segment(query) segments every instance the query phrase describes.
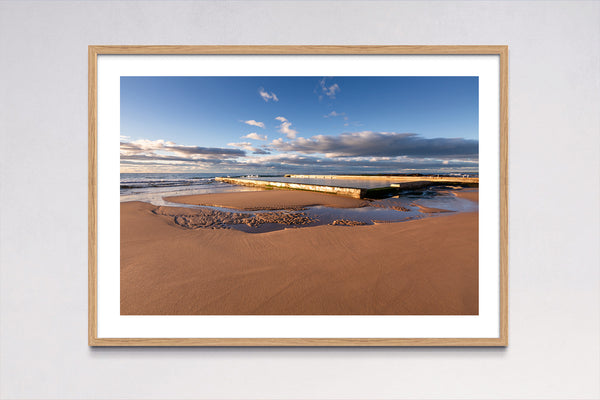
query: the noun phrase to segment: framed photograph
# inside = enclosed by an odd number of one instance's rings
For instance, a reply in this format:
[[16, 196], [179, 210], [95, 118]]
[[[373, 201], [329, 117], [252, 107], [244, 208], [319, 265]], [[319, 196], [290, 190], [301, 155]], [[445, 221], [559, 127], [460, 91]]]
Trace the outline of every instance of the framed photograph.
[[89, 346], [506, 346], [508, 342], [508, 178], [508, 46], [89, 46]]

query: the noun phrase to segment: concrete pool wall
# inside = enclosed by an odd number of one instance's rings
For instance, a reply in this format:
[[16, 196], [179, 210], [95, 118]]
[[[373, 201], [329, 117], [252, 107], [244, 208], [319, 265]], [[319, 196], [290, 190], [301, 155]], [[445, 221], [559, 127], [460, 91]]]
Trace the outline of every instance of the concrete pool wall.
[[216, 177], [216, 181], [239, 185], [272, 188], [279, 188], [297, 190], [305, 190], [346, 196], [354, 198], [374, 198], [403, 190], [421, 189], [433, 185], [442, 183], [450, 185], [456, 185], [467, 184], [471, 185], [478, 184], [478, 178], [421, 176], [411, 177], [400, 176], [396, 177], [392, 176], [379, 177], [357, 176], [297, 175], [286, 175], [286, 177], [308, 178], [321, 179], [325, 178], [346, 179], [367, 179], [372, 178], [386, 180], [394, 180], [398, 181], [388, 186], [373, 188], [364, 188], [346, 187], [331, 185], [323, 185], [303, 183], [272, 181], [259, 179]]

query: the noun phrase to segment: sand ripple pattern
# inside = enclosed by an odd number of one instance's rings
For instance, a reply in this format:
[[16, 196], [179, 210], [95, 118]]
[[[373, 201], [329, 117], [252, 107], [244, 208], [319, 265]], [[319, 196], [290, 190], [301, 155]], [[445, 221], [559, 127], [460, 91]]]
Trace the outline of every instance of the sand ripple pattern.
[[366, 222], [350, 220], [346, 219], [336, 219], [329, 225], [340, 226], [354, 226], [367, 225], [367, 223]]
[[228, 212], [210, 209], [190, 209], [167, 207], [159, 207], [152, 212], [158, 215], [163, 215], [173, 217], [173, 221], [178, 225], [190, 229], [206, 228], [219, 229], [224, 229], [228, 228], [232, 225], [238, 225], [242, 224], [252, 227], [258, 227], [264, 224], [305, 225], [318, 222], [318, 220], [310, 217], [302, 212], [290, 211], [286, 210], [253, 214], [244, 213]]

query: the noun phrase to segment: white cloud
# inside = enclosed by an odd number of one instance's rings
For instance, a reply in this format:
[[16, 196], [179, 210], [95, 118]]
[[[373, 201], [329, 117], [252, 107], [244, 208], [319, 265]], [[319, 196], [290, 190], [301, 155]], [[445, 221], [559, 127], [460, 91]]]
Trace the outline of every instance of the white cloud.
[[279, 116], [278, 117], [274, 118], [282, 123], [279, 127], [279, 132], [285, 134], [287, 138], [291, 139], [295, 139], [298, 132], [295, 130], [291, 128], [292, 123], [288, 121], [285, 117]]
[[243, 121], [245, 124], [262, 128], [265, 128], [265, 124], [262, 122], [257, 121], [253, 120], [246, 120], [248, 121]]
[[252, 146], [253, 145], [249, 142], [240, 142], [236, 143], [229, 143], [226, 145], [241, 148], [247, 151], [251, 152], [255, 154], [269, 154], [269, 151], [268, 151], [264, 149], [260, 149]]
[[260, 89], [259, 87], [259, 95], [267, 102], [270, 100], [272, 100], [276, 102], [280, 101], [279, 100], [275, 93], [271, 92], [270, 93], [264, 90], [265, 89], [261, 87]]
[[319, 81], [319, 84], [323, 93], [324, 94], [331, 99], [335, 99], [336, 97], [336, 93], [340, 92], [341, 90], [338, 84], [336, 83], [333, 84], [328, 86], [326, 80], [328, 79], [324, 78]]
[[250, 133], [242, 137], [243, 138], [263, 141], [267, 140], [267, 135], [260, 135], [254, 132], [252, 133]]
[[344, 116], [344, 119], [347, 120], [348, 118], [345, 113], [346, 112], [341, 112], [341, 113], [334, 111], [333, 111], [328, 114], [323, 116], [325, 118], [336, 117], [340, 116]]
[[254, 149], [251, 144], [250, 142], [239, 142], [237, 143], [229, 143], [226, 145], [231, 146], [241, 148], [252, 151]]

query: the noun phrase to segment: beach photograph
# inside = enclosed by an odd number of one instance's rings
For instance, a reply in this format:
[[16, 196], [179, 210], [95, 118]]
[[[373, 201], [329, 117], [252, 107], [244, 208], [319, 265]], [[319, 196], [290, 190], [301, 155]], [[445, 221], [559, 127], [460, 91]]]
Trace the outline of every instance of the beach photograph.
[[475, 76], [120, 76], [120, 315], [479, 315], [479, 78]]

